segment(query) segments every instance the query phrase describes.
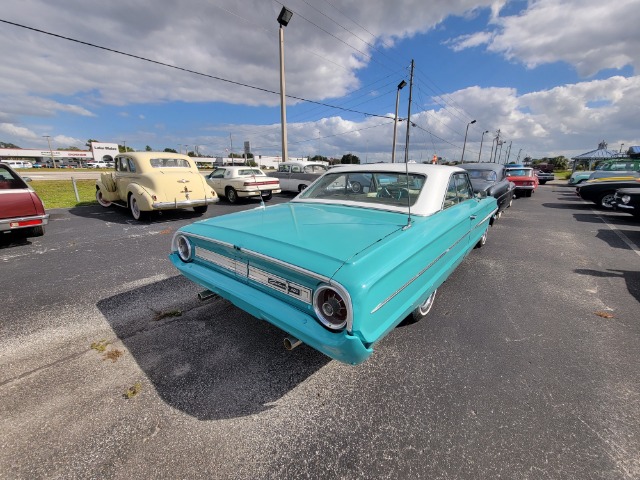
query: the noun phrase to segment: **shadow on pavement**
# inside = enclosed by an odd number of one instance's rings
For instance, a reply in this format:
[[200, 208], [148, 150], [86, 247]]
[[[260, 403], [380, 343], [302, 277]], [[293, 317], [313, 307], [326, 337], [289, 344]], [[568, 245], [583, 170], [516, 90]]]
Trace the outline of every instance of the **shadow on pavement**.
[[576, 269], [575, 272], [579, 274], [602, 278], [620, 278], [624, 280], [630, 294], [640, 303], [640, 271], [614, 270], [610, 269], [603, 271], [588, 269]]
[[208, 211], [204, 215], [195, 213], [192, 209], [184, 209], [160, 211], [150, 212], [146, 219], [138, 221], [133, 219], [131, 215], [127, 209], [121, 207], [113, 206], [105, 208], [95, 204], [90, 206], [74, 207], [69, 209], [69, 213], [76, 216], [85, 218], [100, 219], [111, 223], [120, 224], [147, 224], [160, 223], [178, 220], [191, 220], [195, 221], [206, 217], [215, 206], [210, 206]]
[[30, 245], [31, 241], [26, 237], [25, 237], [23, 233], [19, 231], [12, 231], [5, 233], [0, 233], [0, 249], [13, 247], [18, 246]]
[[97, 306], [114, 331], [167, 404], [196, 418], [206, 420], [232, 418], [256, 414], [273, 407], [272, 403], [277, 401], [329, 362], [329, 358], [304, 344], [290, 352], [283, 348], [284, 332], [251, 316], [219, 297], [203, 302], [197, 300], [198, 287], [181, 276], [177, 276], [141, 287], [99, 301]]

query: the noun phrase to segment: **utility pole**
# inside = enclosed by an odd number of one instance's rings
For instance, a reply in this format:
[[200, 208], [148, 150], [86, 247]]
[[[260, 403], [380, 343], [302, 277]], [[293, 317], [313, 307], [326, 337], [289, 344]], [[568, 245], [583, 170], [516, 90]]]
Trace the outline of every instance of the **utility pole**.
[[501, 132], [499, 128], [497, 131], [497, 135], [495, 139], [496, 141], [496, 145], [495, 152], [494, 156], [493, 163], [496, 163], [496, 159], [498, 150], [498, 146], [501, 145], [500, 140], [500, 136]]
[[405, 153], [405, 163], [408, 163], [409, 147], [410, 130], [411, 118], [411, 113], [412, 91], [414, 71], [414, 61], [413, 58], [411, 62], [410, 83], [409, 96], [408, 103], [407, 126], [406, 130]]
[[52, 147], [51, 149], [50, 137], [49, 135], [45, 135], [42, 137], [47, 138], [49, 148], [51, 157], [51, 161], [53, 165], [54, 168], [57, 168], [56, 165], [53, 154]]

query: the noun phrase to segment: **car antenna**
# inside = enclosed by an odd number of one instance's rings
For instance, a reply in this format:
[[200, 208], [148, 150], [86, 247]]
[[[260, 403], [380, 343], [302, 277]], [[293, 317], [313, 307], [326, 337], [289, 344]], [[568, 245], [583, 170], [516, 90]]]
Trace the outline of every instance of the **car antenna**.
[[411, 202], [409, 190], [408, 156], [409, 148], [410, 131], [411, 119], [410, 121], [411, 115], [412, 89], [413, 83], [414, 65], [414, 61], [412, 58], [411, 65], [410, 79], [409, 98], [408, 103], [407, 126], [406, 130], [405, 153], [405, 167], [407, 191], [407, 202], [408, 212], [407, 225], [402, 229], [405, 230], [411, 227]]
[[[260, 194], [261, 206], [262, 209], [266, 209], [266, 205], [264, 201], [264, 199], [262, 195], [262, 191], [260, 190], [259, 189]], [[255, 183], [257, 183], [256, 176], [255, 178], [255, 173], [252, 168], [253, 175], [252, 173], [252, 177]]]

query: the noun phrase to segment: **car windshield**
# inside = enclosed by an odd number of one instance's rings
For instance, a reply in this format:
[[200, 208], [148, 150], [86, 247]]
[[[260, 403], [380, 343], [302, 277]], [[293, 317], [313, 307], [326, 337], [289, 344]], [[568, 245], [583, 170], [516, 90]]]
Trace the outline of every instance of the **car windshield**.
[[178, 167], [183, 168], [190, 168], [190, 164], [186, 159], [178, 158], [152, 158], [150, 161], [151, 166], [154, 168], [174, 168]]
[[395, 206], [413, 205], [421, 192], [426, 180], [426, 176], [422, 174], [407, 174], [392, 172], [369, 172], [365, 171], [351, 172], [330, 171], [309, 187], [300, 195], [300, 199], [328, 200], [342, 202], [353, 202]]
[[505, 172], [507, 176], [522, 176], [529, 177], [533, 176], [533, 170], [531, 169], [509, 169]]
[[491, 181], [496, 181], [497, 177], [496, 172], [492, 170], [480, 169], [469, 169], [468, 172], [472, 179], [479, 179]]

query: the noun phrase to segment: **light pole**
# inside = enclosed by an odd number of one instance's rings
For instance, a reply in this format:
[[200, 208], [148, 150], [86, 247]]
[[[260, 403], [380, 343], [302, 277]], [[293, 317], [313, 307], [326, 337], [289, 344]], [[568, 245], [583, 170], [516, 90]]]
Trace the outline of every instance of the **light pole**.
[[285, 79], [284, 56], [284, 29], [288, 24], [292, 17], [293, 13], [285, 7], [283, 7], [277, 19], [280, 26], [279, 29], [279, 47], [280, 69], [280, 89], [281, 111], [282, 151], [282, 162], [288, 161], [287, 134], [286, 122]]
[[478, 157], [478, 162], [482, 161], [481, 160], [481, 156], [483, 141], [484, 135], [487, 133], [489, 133], [488, 129], [486, 132], [485, 130], [482, 134], [480, 149]]
[[475, 119], [473, 120], [467, 124], [463, 146], [462, 156], [461, 159], [461, 163], [464, 163], [464, 156], [466, 144], [468, 129], [470, 125], [476, 123], [476, 121]]
[[51, 157], [51, 161], [53, 165], [54, 168], [57, 168], [55, 162], [52, 149], [51, 150], [50, 136], [48, 135], [44, 135], [43, 138], [47, 138], [49, 148]]
[[[500, 141], [498, 142], [500, 147], [500, 153], [496, 156], [498, 157], [498, 161], [497, 163], [501, 164], [502, 162], [502, 156], [501, 158], [502, 150], [502, 145], [507, 142], [505, 141]], [[496, 148], [496, 153], [497, 151], [497, 146]]]
[[393, 134], [392, 163], [395, 163], [397, 133], [398, 114], [400, 90], [406, 85], [406, 81], [403, 80], [398, 84], [397, 89], [396, 103], [395, 114]]

